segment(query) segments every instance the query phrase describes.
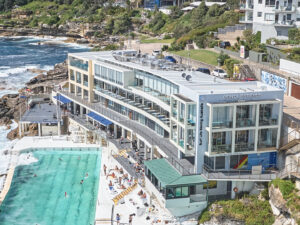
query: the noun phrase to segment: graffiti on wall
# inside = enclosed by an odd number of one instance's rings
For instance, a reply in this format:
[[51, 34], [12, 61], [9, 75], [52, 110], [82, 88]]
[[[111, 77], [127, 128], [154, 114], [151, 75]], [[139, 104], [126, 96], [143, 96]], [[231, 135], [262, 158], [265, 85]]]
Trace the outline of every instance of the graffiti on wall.
[[280, 88], [281, 89], [285, 91], [283, 92], [286, 92], [287, 86], [287, 81], [286, 79], [276, 75], [270, 73], [265, 71], [262, 71], [261, 74], [261, 80], [262, 82], [274, 87]]

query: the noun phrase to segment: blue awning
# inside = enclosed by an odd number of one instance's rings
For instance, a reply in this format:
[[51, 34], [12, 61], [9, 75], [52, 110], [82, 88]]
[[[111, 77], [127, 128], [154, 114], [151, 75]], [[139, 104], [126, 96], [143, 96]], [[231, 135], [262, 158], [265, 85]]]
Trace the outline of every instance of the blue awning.
[[87, 116], [95, 120], [105, 126], [112, 124], [112, 122], [97, 114], [93, 112], [91, 112], [87, 114]]
[[65, 97], [61, 95], [58, 95], [53, 97], [62, 103], [62, 104], [66, 104], [72, 102], [72, 101]]

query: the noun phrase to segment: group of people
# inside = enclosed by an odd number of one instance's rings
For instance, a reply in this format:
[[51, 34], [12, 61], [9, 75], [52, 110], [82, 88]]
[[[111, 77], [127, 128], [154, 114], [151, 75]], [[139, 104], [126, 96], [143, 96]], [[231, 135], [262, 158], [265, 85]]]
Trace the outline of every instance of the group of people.
[[[131, 225], [132, 225], [133, 217], [134, 216], [136, 215], [134, 213], [129, 215], [128, 224]], [[116, 219], [117, 225], [121, 224], [120, 223], [121, 217], [119, 213], [116, 214]]]

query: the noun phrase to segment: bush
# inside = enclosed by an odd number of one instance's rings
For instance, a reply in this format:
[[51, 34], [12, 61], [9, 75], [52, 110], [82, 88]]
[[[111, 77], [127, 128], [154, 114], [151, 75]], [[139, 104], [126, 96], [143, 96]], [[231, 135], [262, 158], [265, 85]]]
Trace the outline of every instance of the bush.
[[281, 193], [282, 193], [284, 199], [288, 199], [289, 195], [292, 193], [295, 188], [295, 184], [290, 180], [286, 180], [276, 179], [274, 180], [269, 184], [273, 184], [275, 186], [273, 187], [279, 188]]
[[222, 51], [218, 57], [218, 59], [217, 59], [219, 64], [221, 65], [219, 66], [223, 66], [225, 62], [225, 60], [230, 58], [226, 53], [225, 55]]
[[235, 64], [239, 64], [240, 63], [239, 61], [234, 59], [229, 58], [224, 60], [226, 61], [224, 63], [228, 74], [231, 78], [233, 76], [234, 66]]
[[161, 50], [163, 51], [167, 51], [169, 48], [169, 46], [167, 45], [163, 45]]

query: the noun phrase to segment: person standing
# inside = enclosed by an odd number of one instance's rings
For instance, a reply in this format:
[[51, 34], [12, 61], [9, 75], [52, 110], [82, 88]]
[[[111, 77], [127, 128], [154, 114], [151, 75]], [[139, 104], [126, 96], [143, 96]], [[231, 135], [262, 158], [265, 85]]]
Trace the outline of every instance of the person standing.
[[105, 164], [104, 165], [103, 167], [105, 176], [106, 176], [106, 170], [107, 168]]
[[133, 215], [131, 213], [129, 216], [129, 223], [127, 224], [132, 225]]
[[117, 212], [116, 217], [117, 225], [121, 224], [120, 223], [120, 216]]

